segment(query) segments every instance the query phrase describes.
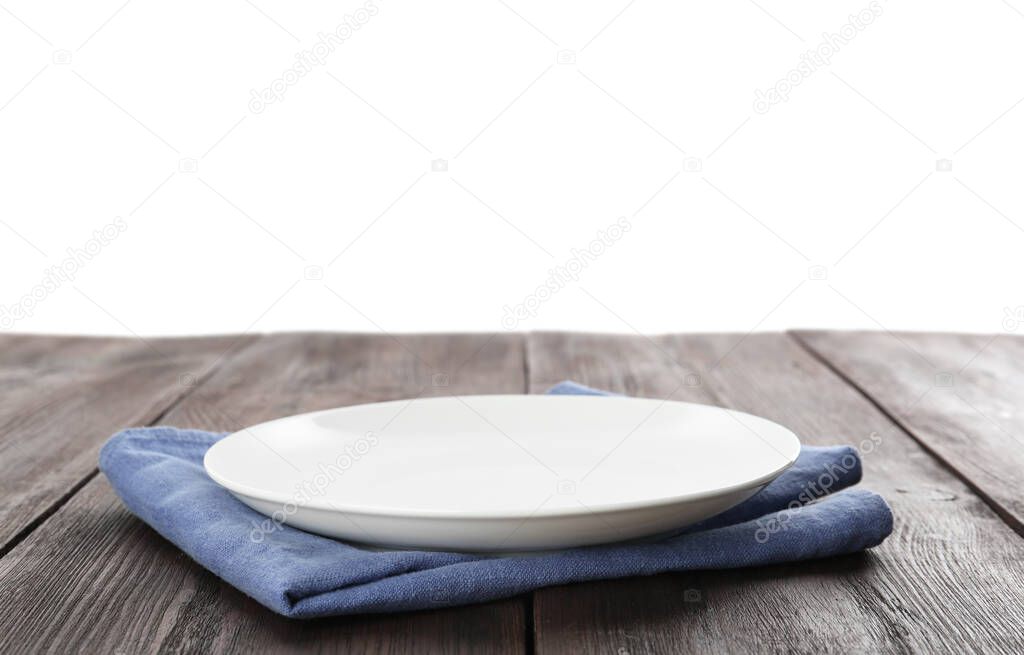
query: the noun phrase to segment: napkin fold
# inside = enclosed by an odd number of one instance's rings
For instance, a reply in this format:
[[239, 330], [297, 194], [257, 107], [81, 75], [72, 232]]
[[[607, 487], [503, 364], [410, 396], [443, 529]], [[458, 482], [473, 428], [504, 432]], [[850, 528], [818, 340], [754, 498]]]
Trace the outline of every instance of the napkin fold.
[[[861, 463], [855, 448], [804, 446], [795, 464], [755, 496], [727, 511], [674, 534], [649, 540], [512, 556], [492, 556], [464, 553], [369, 549], [274, 523], [240, 502], [206, 475], [202, 462], [205, 451], [225, 434], [165, 427], [127, 429], [111, 437], [100, 452], [100, 467], [129, 510], [207, 569], [278, 614], [300, 618], [378, 612], [393, 612], [468, 604], [511, 596], [548, 585], [676, 571], [748, 567], [846, 554], [879, 545], [892, 531], [892, 513], [883, 498], [867, 490], [847, 489], [861, 479]], [[566, 381], [547, 393], [602, 395], [606, 393]]]

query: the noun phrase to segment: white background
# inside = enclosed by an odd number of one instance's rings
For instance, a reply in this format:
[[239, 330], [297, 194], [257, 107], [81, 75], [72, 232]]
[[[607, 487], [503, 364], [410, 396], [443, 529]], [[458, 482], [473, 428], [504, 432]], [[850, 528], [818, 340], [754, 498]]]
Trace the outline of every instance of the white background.
[[[632, 332], [775, 329], [794, 327], [998, 331], [1017, 327], [1006, 315], [1023, 304], [1024, 144], [1024, 1], [880, 2], [874, 19], [809, 75], [797, 72], [803, 53], [816, 49], [870, 2], [549, 2], [529, 1], [426, 2], [374, 0], [375, 16], [259, 113], [250, 108], [251, 91], [268, 87], [326, 32], [333, 30], [364, 3], [291, 3], [277, 0], [54, 2], [1, 1], [0, 23], [0, 311], [8, 331], [164, 334], [311, 329], [372, 331], [501, 330], [503, 316], [621, 216], [633, 227], [514, 328]], [[118, 216], [127, 228], [89, 257], [68, 255]], [[795, 70], [789, 98], [759, 113], [753, 100]], [[68, 280], [44, 286], [49, 266], [74, 270]], [[431, 171], [436, 159], [446, 159], [448, 171]]]

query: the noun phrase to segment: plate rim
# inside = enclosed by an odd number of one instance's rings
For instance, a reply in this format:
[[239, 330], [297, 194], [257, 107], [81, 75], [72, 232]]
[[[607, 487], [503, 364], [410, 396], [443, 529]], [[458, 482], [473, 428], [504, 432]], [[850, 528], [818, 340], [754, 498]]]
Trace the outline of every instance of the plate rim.
[[[349, 514], [390, 519], [435, 519], [477, 521], [518, 519], [522, 520], [563, 518], [660, 508], [681, 503], [704, 500], [766, 485], [790, 468], [796, 461], [802, 449], [802, 443], [796, 433], [780, 423], [749, 413], [709, 404], [628, 396], [604, 396], [557, 394], [468, 394], [409, 398], [341, 406], [290, 415], [255, 424], [227, 434], [214, 443], [204, 454], [203, 467], [208, 476], [218, 485], [237, 497], [245, 497], [286, 507], [294, 504], [298, 510], [314, 510], [337, 514]], [[767, 422], [783, 430], [795, 446], [795, 453], [790, 457], [772, 447], [777, 452], [789, 460], [771, 472], [752, 480], [725, 486], [652, 499], [604, 503], [573, 508], [538, 508], [532, 511], [514, 510], [462, 510], [403, 508], [385, 511], [378, 507], [351, 505], [343, 506], [316, 498], [297, 504], [294, 499], [256, 489], [245, 484], [230, 481], [212, 470], [209, 465], [210, 455], [218, 445], [236, 436], [245, 436], [249, 430], [301, 417], [307, 417], [349, 409], [415, 402], [427, 402], [452, 398], [463, 399], [483, 398], [550, 399], [581, 399], [609, 401], [644, 401], [722, 411]], [[257, 439], [251, 433], [248, 438]]]

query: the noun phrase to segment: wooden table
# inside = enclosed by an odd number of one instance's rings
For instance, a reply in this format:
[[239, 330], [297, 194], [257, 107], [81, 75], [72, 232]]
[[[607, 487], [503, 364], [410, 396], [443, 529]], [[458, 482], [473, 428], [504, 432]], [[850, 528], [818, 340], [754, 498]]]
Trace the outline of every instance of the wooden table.
[[[153, 340], [0, 335], [0, 651], [173, 652], [250, 651], [575, 653], [720, 652], [1024, 652], [1024, 337], [817, 332], [792, 334], [624, 336], [555, 333], [479, 335], [284, 334]], [[864, 486], [885, 495], [895, 511], [895, 532], [882, 546], [868, 553], [808, 563], [746, 570], [663, 575], [549, 588], [516, 598], [463, 608], [300, 622], [277, 617], [198, 566], [124, 509], [96, 467], [98, 448], [111, 433], [125, 426], [159, 424], [226, 430], [289, 414], [348, 404], [418, 396], [479, 393], [538, 393], [565, 378], [632, 395], [705, 402], [763, 415], [793, 428], [807, 444], [878, 443], [864, 454]]]

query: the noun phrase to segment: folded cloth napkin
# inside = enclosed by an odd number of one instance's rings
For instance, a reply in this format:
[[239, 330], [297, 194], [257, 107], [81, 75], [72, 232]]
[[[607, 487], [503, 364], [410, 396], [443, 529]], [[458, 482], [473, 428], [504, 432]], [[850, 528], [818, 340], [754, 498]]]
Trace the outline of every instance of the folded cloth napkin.
[[[277, 613], [294, 618], [377, 612], [392, 612], [467, 604], [511, 596], [544, 586], [590, 580], [688, 570], [733, 568], [805, 560], [854, 552], [877, 545], [892, 532], [892, 514], [884, 500], [872, 492], [854, 489], [832, 494], [861, 480], [861, 463], [853, 447], [804, 447], [794, 465], [752, 498], [727, 511], [673, 535], [657, 539], [514, 556], [488, 556], [464, 553], [372, 550], [276, 524], [241, 503], [206, 475], [202, 462], [205, 451], [224, 434], [163, 427], [128, 429], [113, 436], [100, 451], [100, 467], [127, 508], [207, 569]], [[561, 383], [548, 393], [605, 393], [572, 383]]]

